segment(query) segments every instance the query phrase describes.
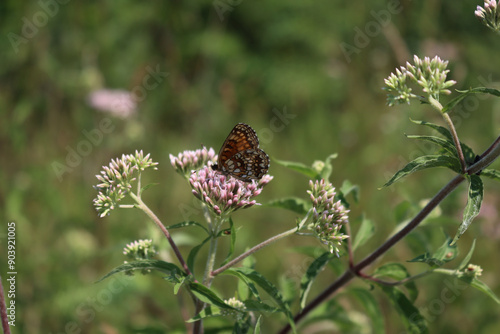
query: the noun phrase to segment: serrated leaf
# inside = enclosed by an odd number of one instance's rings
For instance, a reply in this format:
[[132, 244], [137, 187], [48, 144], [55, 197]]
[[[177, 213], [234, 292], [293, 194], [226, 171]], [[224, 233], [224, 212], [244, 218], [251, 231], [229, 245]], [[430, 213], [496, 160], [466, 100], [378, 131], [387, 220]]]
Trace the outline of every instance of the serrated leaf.
[[383, 187], [389, 186], [400, 179], [415, 172], [429, 168], [438, 167], [445, 167], [450, 169], [458, 173], [461, 173], [461, 167], [458, 159], [457, 158], [445, 155], [425, 155], [427, 156], [422, 156], [415, 159], [409, 163], [395, 174], [387, 183], [382, 186]]
[[283, 198], [271, 201], [264, 204], [262, 206], [270, 207], [286, 209], [304, 216], [308, 211], [311, 206], [310, 202], [300, 198], [294, 197], [286, 197], [288, 198]]
[[445, 113], [450, 111], [459, 103], [469, 95], [475, 93], [483, 93], [493, 95], [499, 97], [500, 97], [500, 91], [495, 89], [483, 87], [479, 87], [471, 89], [464, 91], [458, 90], [456, 91], [462, 94], [453, 99], [444, 106], [442, 112]]
[[349, 288], [348, 293], [353, 296], [362, 304], [366, 311], [366, 313], [372, 322], [371, 327], [373, 331], [372, 334], [382, 334], [386, 333], [385, 329], [384, 318], [380, 308], [379, 304], [372, 294], [372, 293], [365, 289], [359, 288]]
[[101, 278], [95, 283], [100, 282], [109, 277], [115, 274], [122, 272], [128, 272], [136, 270], [156, 270], [168, 275], [169, 281], [174, 282], [181, 282], [181, 277], [186, 276], [179, 267], [174, 264], [167, 262], [159, 260], [142, 260], [140, 261], [136, 261], [125, 263], [117, 267]]
[[310, 288], [318, 274], [322, 271], [328, 262], [333, 258], [337, 258], [336, 255], [329, 252], [326, 252], [314, 260], [308, 268], [301, 280], [301, 285], [300, 307], [302, 310], [305, 306], [307, 298]]
[[209, 288], [199, 283], [194, 282], [190, 282], [189, 287], [192, 293], [194, 293], [198, 299], [200, 299], [202, 302], [214, 305], [222, 309], [237, 310], [227, 304], [219, 297], [218, 297], [216, 293]]
[[468, 176], [469, 183], [469, 187], [467, 203], [463, 215], [463, 220], [453, 240], [452, 244], [454, 244], [468, 228], [472, 222], [473, 219], [479, 214], [483, 197], [483, 184], [479, 175], [475, 175]]
[[481, 171], [481, 176], [484, 176], [493, 179], [497, 181], [500, 181], [500, 171], [493, 169], [485, 169]]
[[208, 229], [203, 225], [197, 222], [193, 221], [185, 221], [183, 222], [182, 222], [172, 225], [165, 227], [169, 230], [174, 229], [191, 226], [196, 226], [201, 228], [208, 233], [209, 233]]
[[194, 272], [194, 262], [199, 251], [204, 245], [207, 242], [212, 238], [210, 236], [208, 237], [202, 241], [202, 243], [192, 248], [188, 256], [187, 263], [188, 268], [190, 269], [193, 274]]
[[414, 306], [414, 305], [406, 296], [402, 291], [395, 287], [383, 285], [379, 285], [381, 289], [385, 292], [392, 304], [393, 304], [400, 315], [406, 328], [409, 333], [422, 334], [428, 333], [427, 323], [424, 317], [420, 313], [419, 309]]
[[[400, 281], [409, 277], [410, 275], [406, 268], [402, 264], [398, 263], [388, 263], [376, 269], [373, 275], [375, 277], [379, 277], [383, 276], [385, 277], [389, 277], [397, 281]], [[403, 284], [407, 288], [409, 296], [412, 301], [416, 300], [418, 294], [418, 290], [414, 281], [409, 281]]]
[[289, 161], [275, 160], [272, 161], [275, 162], [279, 165], [281, 165], [292, 170], [304, 175], [312, 179], [318, 179], [320, 178], [320, 174], [313, 168], [301, 163]]
[[[455, 145], [451, 133], [447, 128], [428, 122], [424, 121], [412, 120], [411, 121], [416, 124], [425, 126], [430, 128], [437, 132], [443, 136], [444, 136], [447, 141], [453, 143], [454, 147]], [[472, 164], [474, 161], [476, 156], [472, 149], [464, 143], [460, 143], [461, 148], [465, 159], [468, 164]], [[456, 153], [456, 148], [455, 151]]]
[[430, 122], [423, 121], [410, 119], [410, 121], [418, 125], [421, 125], [426, 126], [434, 130], [445, 137], [447, 139], [451, 141], [453, 141], [452, 135], [451, 135], [450, 131], [446, 128]]
[[355, 250], [360, 246], [361, 246], [367, 242], [374, 234], [375, 230], [375, 226], [373, 222], [369, 219], [368, 219], [363, 216], [361, 225], [354, 239], [352, 246], [353, 250]]
[[441, 147], [451, 155], [453, 156], [457, 156], [457, 152], [456, 147], [453, 141], [434, 136], [416, 135], [407, 135], [405, 136], [409, 139], [416, 139], [430, 142], [435, 144]]

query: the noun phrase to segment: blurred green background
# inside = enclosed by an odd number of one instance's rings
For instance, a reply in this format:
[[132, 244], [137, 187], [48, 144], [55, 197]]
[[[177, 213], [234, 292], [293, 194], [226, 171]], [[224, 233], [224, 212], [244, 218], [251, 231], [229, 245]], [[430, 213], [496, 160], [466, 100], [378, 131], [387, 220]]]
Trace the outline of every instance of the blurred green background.
[[[355, 255], [358, 261], [381, 243], [397, 225], [393, 209], [404, 200], [415, 204], [434, 195], [453, 175], [448, 169], [420, 172], [388, 189], [377, 190], [405, 163], [419, 155], [432, 153], [435, 148], [406, 139], [403, 134], [429, 133], [408, 121], [410, 117], [444, 124], [428, 106], [413, 105], [387, 108], [382, 80], [416, 54], [449, 60], [450, 78], [458, 81], [456, 89], [488, 85], [499, 89], [500, 41], [473, 16], [479, 1], [452, 2], [448, 1], [257, 1], [94, 1], [61, 3], [51, 0], [22, 2], [9, 0], [0, 2], [1, 55], [0, 62], [0, 150], [2, 165], [0, 176], [1, 223], [0, 236], [0, 274], [6, 278], [6, 222], [17, 223], [17, 321], [13, 333], [159, 333], [185, 330], [173, 288], [156, 274], [93, 283], [124, 260], [123, 246], [138, 238], [154, 238], [163, 259], [169, 258], [169, 246], [139, 210], [116, 210], [108, 217], [99, 220], [93, 207], [95, 176], [113, 158], [142, 149], [159, 163], [159, 170], [146, 173], [144, 182], [159, 183], [144, 194], [145, 201], [168, 226], [187, 218], [203, 221], [187, 183], [170, 166], [169, 155], [206, 145], [217, 151], [232, 127], [239, 122], [248, 123], [258, 132], [262, 146], [273, 159], [291, 160], [309, 164], [337, 152], [332, 181], [338, 188], [346, 178], [361, 187], [361, 201], [351, 207], [352, 229], [357, 230], [361, 213], [374, 221], [377, 229], [374, 238]], [[421, 291], [416, 305], [428, 316], [432, 333], [499, 332], [499, 305], [470, 287], [458, 293], [452, 302], [441, 302], [446, 283], [440, 275], [416, 281]], [[483, 281], [500, 295], [498, 260], [500, 231], [498, 223], [499, 185], [488, 180], [481, 215], [459, 241], [460, 259], [468, 252], [473, 238], [478, 240], [472, 262], [484, 267]], [[428, 250], [433, 251], [445, 240], [441, 228], [453, 236], [458, 226], [466, 198], [464, 184], [441, 207], [444, 219], [420, 228], [377, 263], [404, 262]], [[460, 138], [480, 154], [497, 136], [500, 123], [500, 102], [473, 96], [453, 115]], [[237, 212], [233, 218], [239, 230], [236, 253], [295, 225], [296, 214], [264, 206]], [[291, 237], [257, 253], [257, 269], [278, 285], [283, 273], [296, 282], [305, 271], [308, 258], [287, 250], [296, 245], [319, 246], [312, 238]], [[135, 114], [120, 116], [100, 111], [88, 105], [89, 93], [103, 88], [131, 90], [138, 105]], [[284, 196], [306, 197], [307, 179], [271, 162], [270, 174], [275, 177], [259, 198], [260, 203]], [[386, 298], [377, 290], [373, 291], [384, 311], [387, 333], [402, 333], [403, 324]], [[197, 230], [174, 231], [184, 253], [203, 239]], [[366, 322], [363, 309], [345, 294], [339, 299], [352, 321]], [[214, 284], [224, 298], [232, 298], [236, 281], [225, 276]], [[282, 316], [264, 316], [264, 333], [274, 332], [284, 324]], [[326, 270], [313, 288], [312, 297], [336, 277]], [[413, 275], [426, 269], [422, 264], [407, 264]], [[86, 133], [100, 133], [89, 147]], [[67, 156], [73, 150], [83, 152], [77, 160]], [[190, 302], [183, 296], [188, 312], [192, 312]], [[227, 243], [221, 240], [221, 260]], [[216, 328], [218, 319], [206, 323]], [[102, 120], [111, 124], [103, 130]], [[351, 284], [367, 287], [360, 281]]]

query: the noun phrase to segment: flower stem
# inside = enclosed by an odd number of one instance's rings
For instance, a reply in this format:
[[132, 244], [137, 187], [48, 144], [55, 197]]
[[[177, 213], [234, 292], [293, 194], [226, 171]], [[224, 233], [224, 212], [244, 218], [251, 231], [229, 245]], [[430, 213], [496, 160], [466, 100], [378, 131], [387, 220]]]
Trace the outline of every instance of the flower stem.
[[430, 95], [429, 101], [432, 106], [439, 111], [447, 124], [454, 142], [457, 152], [458, 157], [462, 168], [462, 173], [465, 173], [467, 167], [463, 153], [461, 147], [459, 138], [454, 125], [450, 117], [448, 112], [442, 112], [443, 108], [439, 101], [434, 98]]
[[461, 148], [460, 141], [457, 133], [453, 123], [448, 113], [443, 113], [442, 115], [444, 119], [447, 123], [457, 150], [458, 157], [461, 164], [463, 174], [464, 173], [465, 173], [467, 167], [462, 149]]
[[254, 253], [262, 248], [271, 244], [283, 238], [293, 234], [297, 231], [296, 227], [270, 238], [263, 242], [255, 246], [249, 250], [242, 254], [237, 257], [218, 269], [210, 273], [212, 277], [217, 275], [231, 267], [245, 258]]
[[192, 272], [191, 272], [183, 258], [182, 254], [173, 240], [170, 234], [166, 228], [160, 220], [138, 196], [132, 192], [128, 193], [136, 202], [138, 206], [142, 211], [146, 213], [146, 215], [152, 219], [154, 223], [158, 226], [165, 236], [170, 244], [179, 262], [183, 268], [187, 275], [193, 276]]
[[203, 283], [205, 286], [210, 287], [214, 277], [211, 273], [214, 267], [217, 248], [218, 242], [218, 234], [221, 224], [222, 226], [223, 221], [215, 222], [211, 227], [211, 236], [207, 261], [204, 274]]

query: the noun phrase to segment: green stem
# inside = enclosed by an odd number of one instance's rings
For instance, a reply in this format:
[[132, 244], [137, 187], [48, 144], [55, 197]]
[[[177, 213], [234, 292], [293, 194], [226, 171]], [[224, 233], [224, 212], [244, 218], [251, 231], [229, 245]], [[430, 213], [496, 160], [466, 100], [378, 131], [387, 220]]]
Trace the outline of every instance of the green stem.
[[467, 166], [462, 149], [461, 148], [460, 141], [454, 125], [448, 113], [446, 112], [444, 113], [442, 112], [443, 108], [439, 101], [430, 96], [429, 101], [432, 106], [439, 111], [447, 124], [454, 142], [457, 152], [458, 157], [462, 168], [462, 173], [465, 173]]
[[193, 276], [192, 272], [191, 272], [183, 258], [182, 254], [173, 240], [170, 234], [166, 228], [160, 220], [146, 204], [134, 193], [130, 192], [129, 195], [134, 199], [137, 204], [137, 207], [140, 209], [158, 226], [165, 236], [170, 244], [179, 262], [183, 268], [187, 275]]
[[270, 238], [263, 242], [255, 246], [249, 250], [244, 253], [240, 255], [223, 266], [210, 273], [212, 277], [217, 275], [231, 267], [245, 258], [254, 253], [262, 248], [271, 244], [283, 238], [296, 233], [297, 229], [296, 227]]
[[204, 274], [203, 283], [205, 286], [210, 287], [214, 277], [211, 273], [214, 267], [218, 242], [218, 233], [221, 226], [224, 220], [220, 222], [215, 222], [215, 224], [212, 224], [211, 234], [211, 238], [209, 248], [209, 252], [206, 265]]

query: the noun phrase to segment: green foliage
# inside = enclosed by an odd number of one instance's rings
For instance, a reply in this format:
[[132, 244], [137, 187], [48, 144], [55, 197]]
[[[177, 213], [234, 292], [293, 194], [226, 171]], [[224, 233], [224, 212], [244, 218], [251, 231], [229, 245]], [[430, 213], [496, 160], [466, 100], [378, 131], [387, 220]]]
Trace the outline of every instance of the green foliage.
[[479, 213], [483, 199], [483, 183], [479, 175], [471, 175], [467, 178], [469, 182], [468, 198], [466, 206], [464, 210], [463, 216], [463, 220], [454, 238], [453, 243], [455, 243], [460, 237], [468, 228], [472, 222], [472, 221]]

